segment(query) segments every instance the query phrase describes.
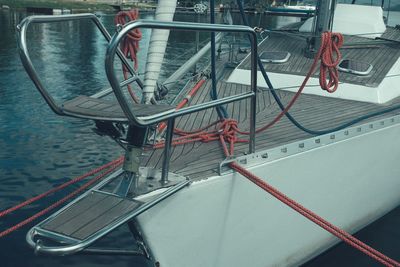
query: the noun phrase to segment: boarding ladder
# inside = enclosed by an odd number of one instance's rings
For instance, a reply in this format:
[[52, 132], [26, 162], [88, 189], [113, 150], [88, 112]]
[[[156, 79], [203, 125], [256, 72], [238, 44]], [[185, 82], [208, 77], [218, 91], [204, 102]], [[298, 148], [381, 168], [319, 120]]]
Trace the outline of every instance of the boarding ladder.
[[[32, 228], [27, 235], [27, 241], [37, 252], [58, 255], [65, 255], [87, 250], [89, 246], [124, 223], [129, 223], [137, 216], [191, 183], [188, 179], [169, 172], [169, 163], [175, 118], [206, 109], [213, 108], [236, 101], [251, 98], [253, 120], [250, 126], [254, 134], [255, 124], [256, 80], [256, 61], [257, 49], [256, 36], [254, 30], [246, 26], [171, 22], [160, 22], [145, 20], [139, 20], [117, 27], [117, 31], [112, 38], [96, 16], [92, 14], [79, 14], [77, 15], [47, 16], [31, 16], [25, 19], [17, 26], [19, 51], [23, 65], [36, 87], [51, 109], [58, 115], [93, 120], [99, 131], [117, 139], [119, 135], [114, 125], [117, 123], [126, 125], [128, 130], [124, 142], [126, 152], [124, 167], [107, 176], [104, 180], [52, 215]], [[142, 88], [141, 82], [125, 57], [118, 48], [121, 41], [128, 33], [137, 28], [152, 28], [174, 30], [189, 30], [215, 32], [239, 32], [249, 34], [252, 44], [252, 71], [251, 78], [252, 84], [251, 91], [195, 105], [177, 110], [169, 105], [156, 105], [132, 104], [121, 88], [135, 81]], [[27, 49], [26, 33], [30, 24], [37, 23], [65, 22], [72, 20], [90, 20], [94, 22], [108, 42], [105, 60], [106, 75], [112, 87], [90, 96], [80, 95], [59, 105], [48, 92], [33, 65]], [[159, 193], [152, 197], [146, 198], [136, 198], [147, 194], [146, 186], [138, 186], [142, 170], [138, 159], [148, 138], [149, 127], [165, 121], [167, 123], [162, 170], [150, 175], [160, 178], [158, 185]], [[116, 54], [131, 73], [131, 77], [119, 81], [116, 74], [114, 64]], [[114, 183], [117, 178], [121, 180], [112, 192], [103, 189]], [[116, 102], [103, 97], [112, 93], [116, 96]], [[132, 188], [135, 193], [134, 197], [128, 197], [128, 193]], [[254, 142], [250, 142], [250, 151], [254, 153]], [[143, 171], [148, 177], [150, 171]]]

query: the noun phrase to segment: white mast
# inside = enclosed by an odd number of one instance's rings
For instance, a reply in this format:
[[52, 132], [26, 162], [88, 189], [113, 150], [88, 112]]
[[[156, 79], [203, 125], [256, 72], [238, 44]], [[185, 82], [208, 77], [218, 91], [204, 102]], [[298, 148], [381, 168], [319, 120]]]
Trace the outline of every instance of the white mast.
[[[169, 30], [165, 30], [153, 29], [150, 40], [144, 79], [143, 97], [142, 101], [145, 103], [150, 103], [150, 100], [153, 98], [154, 92], [159, 75], [165, 52], [169, 35]], [[164, 21], [172, 21], [175, 12], [176, 6], [176, 0], [159, 0], [155, 15], [155, 20]]]

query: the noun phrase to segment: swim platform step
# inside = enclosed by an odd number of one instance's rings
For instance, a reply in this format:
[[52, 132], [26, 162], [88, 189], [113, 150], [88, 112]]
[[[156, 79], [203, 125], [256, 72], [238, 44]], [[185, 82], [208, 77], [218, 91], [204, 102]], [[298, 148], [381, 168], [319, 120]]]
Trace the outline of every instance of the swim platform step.
[[143, 204], [143, 202], [141, 202], [98, 191], [92, 191], [81, 199], [41, 226], [45, 230], [53, 232], [80, 240], [83, 240], [95, 234], [108, 225], [126, 216]]
[[[106, 121], [127, 122], [127, 119], [119, 103], [115, 101], [100, 98], [96, 98], [83, 95], [80, 95], [63, 103], [61, 107], [64, 114], [75, 117]], [[175, 107], [164, 104], [153, 105], [141, 104], [132, 104], [131, 108], [135, 116], [145, 119], [151, 119], [152, 117], [161, 113], [167, 113], [175, 111]]]
[[104, 236], [123, 224], [128, 222], [137, 216], [180, 190], [190, 183], [190, 180], [185, 179], [167, 188], [162, 192], [146, 201], [140, 201], [99, 190], [104, 186], [123, 173], [123, 170], [118, 170], [101, 183], [85, 193], [66, 206], [32, 228], [31, 228], [26, 237], [28, 244], [34, 248], [36, 252], [41, 253], [55, 255], [66, 255], [76, 253], [85, 249]]

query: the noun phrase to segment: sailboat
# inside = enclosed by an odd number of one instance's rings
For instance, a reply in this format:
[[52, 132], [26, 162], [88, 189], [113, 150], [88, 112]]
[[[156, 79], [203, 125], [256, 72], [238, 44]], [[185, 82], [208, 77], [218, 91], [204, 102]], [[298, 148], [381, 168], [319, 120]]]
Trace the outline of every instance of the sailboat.
[[[382, 8], [339, 4], [334, 1], [318, 1], [319, 15], [303, 23], [277, 31], [263, 31], [264, 40], [257, 46], [257, 32], [249, 26], [137, 20], [120, 27], [112, 37], [93, 14], [27, 17], [19, 26], [19, 50], [24, 67], [49, 106], [59, 115], [95, 121], [98, 132], [111, 137], [124, 147], [125, 157], [111, 163], [115, 168], [101, 175], [102, 180], [68, 204], [29, 230], [26, 241], [38, 254], [68, 255], [84, 251], [106, 255], [132, 255], [136, 252], [95, 247], [96, 242], [120, 226], [128, 224], [140, 248], [140, 254], [150, 259], [158, 266], [296, 266], [311, 259], [337, 243], [339, 239], [323, 229], [334, 229], [343, 238], [352, 239], [341, 230], [353, 233], [379, 218], [400, 204], [400, 168], [397, 160], [400, 155], [400, 128], [399, 51], [400, 31], [383, 24]], [[155, 77], [143, 103], [133, 103], [124, 89], [129, 84], [142, 84], [119, 47], [125, 36], [141, 26], [155, 29], [234, 33], [242, 33], [249, 37], [251, 51], [234, 69], [223, 72], [221, 79], [217, 79], [217, 70], [225, 65], [216, 60], [215, 50], [222, 35], [213, 34], [207, 49], [211, 49], [211, 65], [210, 72], [187, 84], [180, 98], [191, 105], [179, 109], [169, 104], [152, 105]], [[27, 49], [26, 31], [31, 23], [72, 20], [88, 19], [93, 21], [109, 41], [105, 62], [106, 71], [111, 87], [92, 96], [81, 95], [60, 105], [54, 102], [35, 71]], [[313, 60], [320, 52], [325, 40], [319, 36], [332, 29], [343, 33], [342, 56], [337, 68], [329, 68], [337, 79], [323, 91], [319, 88], [318, 77], [312, 72]], [[130, 74], [122, 79], [118, 72], [117, 56]], [[370, 253], [390, 266], [399, 264], [369, 249]], [[301, 95], [295, 93], [306, 76], [309, 81]], [[307, 215], [327, 228], [322, 229], [302, 215]], [[195, 89], [203, 88], [197, 95], [190, 94]], [[354, 14], [358, 14], [359, 22], [354, 22]], [[329, 38], [340, 43], [340, 37]], [[268, 124], [267, 131], [259, 129]]]

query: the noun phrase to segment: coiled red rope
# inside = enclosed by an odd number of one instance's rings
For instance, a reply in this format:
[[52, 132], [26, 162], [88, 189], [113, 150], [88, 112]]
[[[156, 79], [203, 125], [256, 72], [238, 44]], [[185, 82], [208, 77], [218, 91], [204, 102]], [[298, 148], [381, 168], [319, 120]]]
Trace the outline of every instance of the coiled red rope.
[[[139, 42], [142, 38], [142, 34], [139, 28], [137, 28], [130, 31], [122, 41], [121, 44], [121, 49], [125, 56], [131, 59], [134, 63], [134, 68], [136, 69], [138, 68], [137, 53], [139, 49]], [[115, 24], [125, 25], [128, 22], [137, 20], [139, 17], [139, 13], [137, 9], [134, 9], [129, 11], [122, 11], [117, 14], [114, 20]]]
[[[338, 33], [325, 32], [322, 35], [320, 51], [321, 49], [321, 57], [320, 55], [321, 62], [319, 80], [320, 85], [322, 89], [332, 93], [336, 91], [338, 87], [339, 83], [339, 74], [337, 66], [340, 63], [341, 57], [340, 49], [343, 44], [344, 40], [342, 35]], [[329, 78], [327, 83], [327, 74]]]
[[[321, 45], [313, 62], [310, 69], [302, 83], [299, 89], [290, 101], [286, 106], [271, 122], [264, 126], [256, 130], [256, 134], [266, 130], [278, 122], [289, 110], [297, 100], [303, 91], [308, 82], [311, 77], [315, 72], [319, 61], [321, 61], [320, 69], [320, 73], [319, 80], [321, 88], [331, 93], [335, 92], [337, 90], [339, 83], [339, 76], [338, 72], [337, 67], [341, 59], [341, 54], [339, 50], [343, 43], [343, 38], [342, 34], [338, 33], [324, 32], [321, 37]], [[237, 128], [237, 132], [244, 135], [249, 135], [250, 133], [245, 131], [241, 131]], [[329, 82], [326, 81], [326, 73], [330, 74], [329, 75]]]
[[[137, 54], [139, 49], [139, 42], [142, 38], [142, 34], [139, 28], [137, 28], [132, 30], [125, 36], [120, 45], [122, 53], [134, 63], [134, 69], [137, 70], [138, 66]], [[124, 25], [129, 22], [137, 20], [139, 17], [139, 11], [136, 9], [128, 11], [122, 11], [117, 14], [114, 20], [116, 25]], [[138, 98], [134, 93], [132, 89], [130, 84], [127, 85], [129, 94], [135, 103], [139, 103], [140, 102]], [[129, 78], [128, 77], [128, 71], [127, 67], [123, 64], [123, 74], [125, 79]]]
[[44, 209], [30, 217], [7, 229], [1, 232], [0, 233], [0, 238], [3, 237], [20, 228], [40, 217], [72, 198], [110, 173], [123, 163], [123, 156], [112, 161], [81, 176], [75, 178], [61, 185], [46, 192], [36, 196], [15, 206], [1, 212], [0, 213], [0, 218], [5, 216], [10, 213], [28, 205], [43, 198], [47, 196], [63, 189], [86, 178], [94, 175], [100, 173], [100, 174], [96, 176], [71, 193]]

